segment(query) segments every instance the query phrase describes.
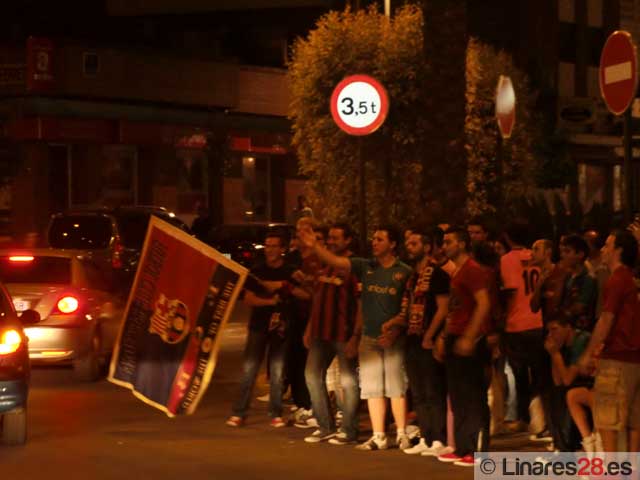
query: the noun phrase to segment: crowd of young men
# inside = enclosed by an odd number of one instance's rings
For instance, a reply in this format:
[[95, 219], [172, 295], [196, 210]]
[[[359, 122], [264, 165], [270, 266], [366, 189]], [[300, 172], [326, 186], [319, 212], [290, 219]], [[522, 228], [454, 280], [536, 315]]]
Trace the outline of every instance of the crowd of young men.
[[[414, 228], [405, 232], [403, 239], [393, 226], [379, 226], [371, 240], [372, 259], [354, 257], [354, 235], [347, 224], [334, 224], [328, 229], [316, 228], [310, 218], [298, 222], [295, 252], [285, 255], [287, 240], [275, 231], [265, 239], [265, 262], [254, 269], [243, 300], [252, 307], [240, 393], [226, 424], [237, 427], [244, 424], [258, 370], [267, 349], [270, 384], [269, 412], [272, 427], [284, 427], [282, 400], [286, 361], [303, 370], [310, 402], [293, 398], [299, 409], [297, 420], [305, 426], [312, 414], [315, 431], [304, 439], [307, 443], [355, 444], [358, 450], [380, 450], [394, 444], [408, 454], [418, 454], [462, 466], [474, 466], [474, 453], [488, 450], [490, 435], [532, 429], [531, 400], [539, 396], [542, 412], [530, 440], [551, 442], [557, 450], [617, 451], [619, 433], [624, 433], [628, 451], [640, 451], [640, 304], [633, 272], [638, 256], [638, 242], [629, 231], [614, 231], [601, 249], [596, 232], [562, 237], [559, 244], [560, 260], [554, 264], [554, 245], [549, 239], [538, 239], [529, 250], [528, 225], [514, 222], [495, 243], [490, 241], [487, 227], [475, 219], [464, 228]], [[504, 378], [507, 361], [515, 376], [517, 412], [515, 420], [505, 423], [506, 382]], [[336, 360], [340, 382], [335, 397], [343, 421], [338, 425], [326, 381], [327, 372]], [[358, 445], [360, 399], [366, 400], [373, 435]], [[412, 441], [407, 427], [409, 409], [416, 414], [420, 440]], [[395, 421], [395, 443], [388, 439], [387, 404]], [[290, 347], [295, 344], [304, 345], [304, 353]], [[288, 381], [293, 385], [297, 373], [290, 373]], [[490, 384], [492, 401], [490, 414], [488, 394]], [[407, 264], [399, 259], [402, 246]]]

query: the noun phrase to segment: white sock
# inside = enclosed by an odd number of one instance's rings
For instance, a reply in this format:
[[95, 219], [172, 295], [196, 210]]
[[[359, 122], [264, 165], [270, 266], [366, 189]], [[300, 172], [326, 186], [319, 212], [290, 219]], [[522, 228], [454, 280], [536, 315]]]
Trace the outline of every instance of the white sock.
[[398, 428], [397, 431], [397, 435], [398, 437], [406, 435], [406, 431], [405, 428]]
[[381, 441], [386, 439], [386, 435], [385, 432], [374, 432], [374, 434], [373, 434], [376, 440], [381, 440]]

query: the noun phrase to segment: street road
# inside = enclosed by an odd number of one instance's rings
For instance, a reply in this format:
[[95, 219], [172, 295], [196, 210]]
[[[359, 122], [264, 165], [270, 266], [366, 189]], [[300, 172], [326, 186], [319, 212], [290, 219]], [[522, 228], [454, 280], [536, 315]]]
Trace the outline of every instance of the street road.
[[[246, 327], [246, 311], [241, 307], [225, 332], [217, 369], [207, 393], [195, 414], [188, 417], [173, 419], [139, 401], [128, 391], [104, 380], [91, 384], [77, 383], [68, 368], [34, 368], [29, 408], [30, 439], [24, 447], [0, 447], [1, 478], [9, 480], [54, 479], [114, 479], [159, 480], [185, 478], [200, 479], [347, 479], [416, 478], [428, 475], [430, 479], [473, 479], [473, 470], [443, 464], [432, 458], [409, 456], [395, 449], [377, 452], [359, 452], [352, 447], [323, 444], [308, 445], [302, 439], [312, 431], [289, 427], [276, 430], [269, 427], [265, 403], [255, 402], [246, 427], [235, 430], [224, 425], [237, 389]], [[266, 388], [261, 383], [256, 390], [255, 395], [264, 393]]]

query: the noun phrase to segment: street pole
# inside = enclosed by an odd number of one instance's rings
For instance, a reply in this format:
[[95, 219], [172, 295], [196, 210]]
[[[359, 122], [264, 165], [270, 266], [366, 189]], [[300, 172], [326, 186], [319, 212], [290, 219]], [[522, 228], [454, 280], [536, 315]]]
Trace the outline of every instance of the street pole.
[[362, 144], [363, 140], [362, 137], [357, 137], [357, 157], [359, 173], [359, 210], [360, 214], [359, 231], [361, 254], [366, 257], [367, 247], [367, 221], [366, 198], [366, 164], [365, 159], [362, 153]]
[[624, 128], [623, 145], [624, 149], [623, 172], [623, 190], [624, 212], [624, 219], [625, 223], [630, 223], [632, 220], [632, 215], [633, 197], [631, 177], [632, 145], [632, 115], [631, 108], [628, 108], [624, 114]]

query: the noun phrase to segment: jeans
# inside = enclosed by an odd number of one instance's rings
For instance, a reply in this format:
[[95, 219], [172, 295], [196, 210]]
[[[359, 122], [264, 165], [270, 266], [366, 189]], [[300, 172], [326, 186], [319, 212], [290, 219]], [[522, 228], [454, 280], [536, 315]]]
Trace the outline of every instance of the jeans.
[[447, 384], [453, 411], [456, 451], [458, 455], [463, 456], [488, 450], [490, 415], [487, 399], [487, 392], [488, 386], [484, 368], [489, 364], [489, 356], [486, 345], [486, 341], [483, 337], [476, 343], [474, 352], [469, 356], [460, 356], [452, 351], [458, 336], [447, 336], [446, 341], [446, 354], [445, 363], [447, 375]]
[[447, 405], [446, 400], [447, 392], [445, 367], [433, 357], [433, 351], [422, 348], [422, 336], [410, 335], [407, 337], [406, 358], [406, 368], [413, 400], [413, 408], [417, 415], [422, 438], [429, 444], [438, 441], [447, 444], [447, 431], [446, 427], [447, 413]]
[[542, 329], [534, 329], [525, 331], [512, 333], [505, 333], [506, 356], [513, 371], [516, 383], [516, 388], [518, 419], [527, 423], [530, 422], [529, 406], [533, 397], [540, 394], [548, 427], [550, 423], [550, 410], [551, 370], [550, 359], [544, 348], [544, 334]]
[[249, 407], [257, 375], [268, 347], [268, 357], [270, 377], [270, 388], [269, 415], [273, 418], [282, 416], [283, 407], [282, 402], [283, 376], [287, 344], [286, 338], [282, 338], [277, 332], [262, 332], [249, 330], [244, 353], [243, 374], [240, 386], [240, 394], [232, 409], [233, 415], [244, 418]]
[[327, 370], [333, 360], [337, 355], [340, 371], [340, 381], [344, 396], [341, 406], [343, 410], [343, 420], [342, 429], [350, 440], [356, 440], [358, 435], [358, 423], [359, 391], [357, 372], [357, 358], [347, 359], [344, 351], [346, 343], [314, 339], [308, 354], [305, 375], [307, 386], [310, 393], [314, 415], [318, 422], [320, 431], [324, 434], [336, 432], [335, 420], [330, 409], [329, 397], [326, 385], [326, 376]]

